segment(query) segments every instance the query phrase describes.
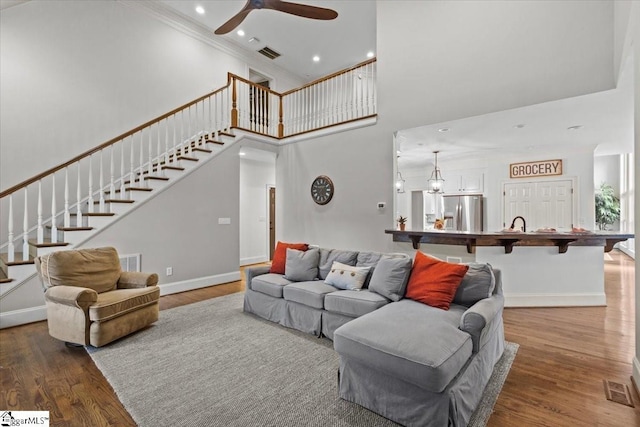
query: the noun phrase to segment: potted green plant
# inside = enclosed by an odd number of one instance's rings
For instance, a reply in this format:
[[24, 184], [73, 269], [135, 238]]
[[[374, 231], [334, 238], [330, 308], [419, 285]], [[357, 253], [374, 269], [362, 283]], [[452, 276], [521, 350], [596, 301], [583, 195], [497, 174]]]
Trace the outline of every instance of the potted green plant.
[[620, 217], [620, 199], [615, 195], [614, 190], [611, 186], [603, 182], [596, 191], [595, 196], [595, 219], [598, 226], [599, 230], [606, 230], [608, 225], [610, 225], [617, 221]]
[[397, 220], [399, 227], [400, 231], [404, 231], [405, 230], [407, 218], [402, 216], [399, 216], [399, 218]]

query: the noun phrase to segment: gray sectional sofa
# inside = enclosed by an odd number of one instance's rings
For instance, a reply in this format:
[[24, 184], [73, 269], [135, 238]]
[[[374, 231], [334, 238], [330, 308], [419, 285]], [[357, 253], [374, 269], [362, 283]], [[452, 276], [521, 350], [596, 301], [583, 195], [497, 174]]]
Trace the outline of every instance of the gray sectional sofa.
[[[340, 374], [339, 393], [341, 398], [358, 404], [400, 424], [411, 426], [466, 426], [481, 397], [495, 365], [505, 349], [502, 314], [504, 304], [500, 271], [485, 264], [472, 264], [464, 277], [448, 310], [443, 310], [403, 297], [411, 269], [411, 258], [405, 255], [317, 248], [314, 253], [307, 253], [302, 275], [309, 280], [293, 281], [290, 276], [300, 277], [300, 272], [285, 274], [269, 273], [270, 266], [247, 268], [244, 310], [281, 325], [333, 340], [335, 349], [340, 357]], [[337, 274], [334, 262], [350, 266], [370, 268], [361, 291], [338, 289], [326, 282]], [[294, 251], [287, 250], [287, 268]], [[315, 271], [310, 267], [316, 262]]]

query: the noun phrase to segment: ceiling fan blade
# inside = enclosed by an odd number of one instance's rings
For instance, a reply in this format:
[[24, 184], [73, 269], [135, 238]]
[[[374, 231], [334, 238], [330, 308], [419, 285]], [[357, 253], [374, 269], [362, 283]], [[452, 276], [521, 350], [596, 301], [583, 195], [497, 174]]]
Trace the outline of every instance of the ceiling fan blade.
[[294, 3], [278, 0], [264, 0], [264, 8], [269, 9], [276, 10], [306, 18], [322, 20], [330, 20], [334, 19], [338, 16], [337, 12], [331, 9], [324, 8], [296, 3]]
[[256, 8], [252, 3], [251, 0], [248, 0], [244, 7], [235, 15], [213, 32], [217, 35], [227, 34], [241, 24], [246, 17], [250, 12]]

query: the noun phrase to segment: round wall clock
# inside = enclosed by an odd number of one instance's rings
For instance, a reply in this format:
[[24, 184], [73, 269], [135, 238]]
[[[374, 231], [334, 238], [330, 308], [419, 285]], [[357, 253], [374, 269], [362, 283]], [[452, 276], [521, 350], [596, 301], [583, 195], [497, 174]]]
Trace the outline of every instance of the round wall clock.
[[326, 176], [322, 175], [316, 178], [312, 183], [311, 188], [311, 195], [314, 202], [320, 205], [324, 205], [330, 202], [333, 196], [334, 192], [334, 185], [330, 178]]

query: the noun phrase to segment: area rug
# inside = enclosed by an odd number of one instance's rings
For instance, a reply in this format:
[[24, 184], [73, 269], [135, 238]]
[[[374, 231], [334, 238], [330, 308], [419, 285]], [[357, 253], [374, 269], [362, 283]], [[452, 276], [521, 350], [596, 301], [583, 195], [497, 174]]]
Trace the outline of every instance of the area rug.
[[[338, 355], [333, 349], [331, 341], [295, 331], [242, 312], [243, 293], [239, 293], [162, 311], [158, 322], [146, 329], [102, 348], [87, 350], [137, 424], [142, 427], [175, 426], [341, 426], [358, 427], [395, 426], [396, 424], [355, 404], [341, 400], [337, 392]], [[485, 426], [517, 351], [517, 344], [507, 343], [505, 353], [497, 365], [470, 426]]]

